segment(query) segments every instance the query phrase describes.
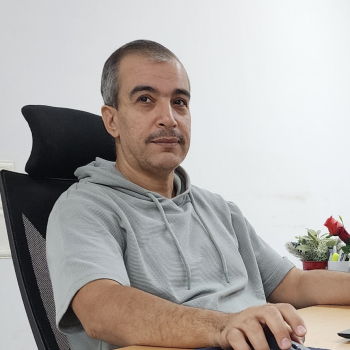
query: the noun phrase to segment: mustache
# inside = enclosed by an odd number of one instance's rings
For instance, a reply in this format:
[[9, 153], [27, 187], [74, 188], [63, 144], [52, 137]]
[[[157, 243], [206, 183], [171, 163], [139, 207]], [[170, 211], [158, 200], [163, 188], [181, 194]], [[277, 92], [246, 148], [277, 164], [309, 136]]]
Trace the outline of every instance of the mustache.
[[177, 131], [175, 130], [162, 130], [158, 132], [150, 134], [146, 139], [146, 143], [149, 143], [156, 139], [164, 137], [174, 137], [178, 139], [180, 144], [184, 144], [185, 143], [185, 139], [183, 135]]

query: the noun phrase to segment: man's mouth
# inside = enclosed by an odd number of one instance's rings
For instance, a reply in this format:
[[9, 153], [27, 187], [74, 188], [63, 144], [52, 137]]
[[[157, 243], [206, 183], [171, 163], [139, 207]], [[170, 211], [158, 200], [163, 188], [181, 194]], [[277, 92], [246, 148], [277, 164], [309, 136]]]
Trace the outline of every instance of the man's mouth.
[[169, 137], [171, 138], [165, 137], [160, 137], [162, 138], [157, 138], [151, 141], [151, 142], [159, 145], [170, 146], [176, 145], [180, 143], [179, 139], [174, 137]]

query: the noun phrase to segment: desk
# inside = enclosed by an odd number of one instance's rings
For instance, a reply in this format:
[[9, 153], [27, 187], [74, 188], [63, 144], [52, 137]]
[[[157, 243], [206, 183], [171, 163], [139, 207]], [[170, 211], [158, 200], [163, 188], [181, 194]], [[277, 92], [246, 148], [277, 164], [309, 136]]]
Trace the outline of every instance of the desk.
[[[305, 342], [305, 346], [334, 350], [350, 350], [350, 340], [338, 336], [337, 333], [346, 329], [350, 328], [350, 306], [329, 306], [326, 305], [322, 306], [318, 306], [310, 307], [298, 310], [298, 311], [304, 320], [308, 331]], [[131, 346], [123, 349], [127, 350], [187, 350], [185, 349], [138, 346]]]
[[308, 332], [306, 336], [305, 345], [310, 347], [330, 349], [333, 350], [350, 350], [350, 340], [338, 336], [337, 332], [350, 328], [350, 306], [329, 306], [326, 305], [322, 306], [316, 306], [298, 310], [299, 313], [305, 321]]

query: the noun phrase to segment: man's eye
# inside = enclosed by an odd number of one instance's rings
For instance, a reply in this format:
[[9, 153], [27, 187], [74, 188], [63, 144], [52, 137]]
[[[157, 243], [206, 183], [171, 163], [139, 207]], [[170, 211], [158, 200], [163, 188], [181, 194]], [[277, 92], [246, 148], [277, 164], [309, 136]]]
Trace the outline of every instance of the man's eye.
[[150, 98], [145, 96], [141, 96], [138, 100], [141, 102], [147, 103], [151, 101]]
[[187, 106], [187, 101], [180, 99], [176, 100], [175, 99], [174, 104], [176, 104], [182, 106]]

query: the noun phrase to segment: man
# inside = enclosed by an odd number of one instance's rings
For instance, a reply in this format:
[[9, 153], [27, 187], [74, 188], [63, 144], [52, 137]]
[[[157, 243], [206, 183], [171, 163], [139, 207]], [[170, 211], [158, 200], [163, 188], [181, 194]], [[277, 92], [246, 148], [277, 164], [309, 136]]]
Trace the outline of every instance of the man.
[[139, 40], [125, 45], [110, 56], [104, 67], [101, 89], [105, 104], [102, 108], [102, 118], [108, 132], [115, 138], [117, 157], [116, 164], [100, 159], [75, 171], [80, 181], [60, 197], [50, 216], [47, 235], [47, 248], [48, 262], [54, 291], [58, 326], [61, 331], [67, 333], [72, 349], [110, 349], [131, 345], [142, 345], [191, 348], [214, 346], [244, 350], [250, 350], [249, 341], [256, 350], [269, 350], [264, 332], [268, 327], [274, 335], [281, 349], [289, 349], [292, 339], [302, 342], [307, 328], [295, 309], [317, 304], [350, 304], [350, 278], [348, 274], [319, 271], [304, 272], [294, 267], [286, 258], [282, 258], [260, 239], [235, 205], [209, 192], [191, 185], [187, 174], [179, 165], [184, 159], [190, 146], [190, 85], [185, 69], [175, 55], [160, 44], [149, 41]]

